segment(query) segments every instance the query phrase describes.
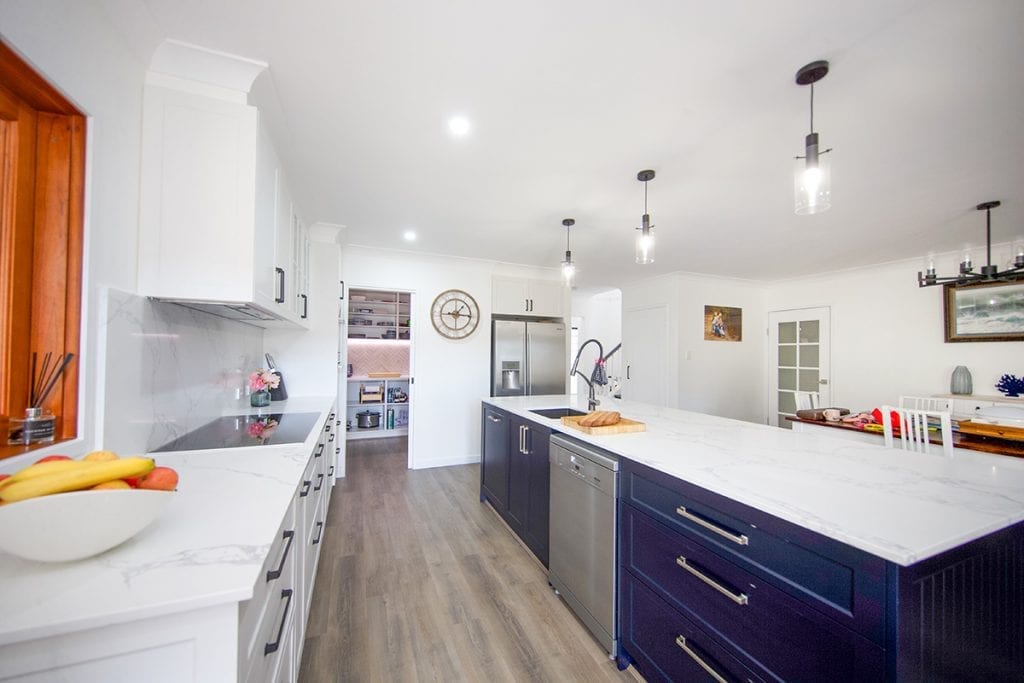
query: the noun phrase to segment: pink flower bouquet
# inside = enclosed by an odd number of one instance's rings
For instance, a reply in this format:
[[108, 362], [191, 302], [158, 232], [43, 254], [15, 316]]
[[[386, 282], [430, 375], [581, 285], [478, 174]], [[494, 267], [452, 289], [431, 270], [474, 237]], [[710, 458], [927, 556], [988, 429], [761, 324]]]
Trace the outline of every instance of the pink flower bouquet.
[[250, 374], [248, 380], [250, 390], [255, 392], [278, 388], [280, 381], [280, 376], [274, 371], [261, 369]]

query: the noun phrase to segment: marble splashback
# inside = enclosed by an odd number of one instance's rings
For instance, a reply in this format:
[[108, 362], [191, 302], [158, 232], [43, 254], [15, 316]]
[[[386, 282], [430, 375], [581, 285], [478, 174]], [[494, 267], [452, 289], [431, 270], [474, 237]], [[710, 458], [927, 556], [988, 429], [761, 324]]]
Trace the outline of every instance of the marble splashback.
[[156, 301], [110, 288], [104, 298], [105, 309], [101, 314], [105, 348], [102, 418], [101, 446], [112, 450], [129, 453], [151, 450], [235, 408], [246, 409], [248, 405], [244, 389], [247, 373], [263, 365], [263, 330], [174, 304]]

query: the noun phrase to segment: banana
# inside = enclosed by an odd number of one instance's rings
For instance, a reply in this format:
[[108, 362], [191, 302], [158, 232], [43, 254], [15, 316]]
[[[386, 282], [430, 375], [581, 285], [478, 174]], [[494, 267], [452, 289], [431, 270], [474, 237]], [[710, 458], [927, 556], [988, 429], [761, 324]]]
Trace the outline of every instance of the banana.
[[33, 464], [20, 470], [12, 475], [8, 478], [0, 481], [0, 490], [10, 485], [24, 480], [51, 473], [72, 471], [93, 466], [97, 463], [75, 460], [57, 460]]
[[154, 468], [155, 464], [151, 458], [137, 457], [130, 457], [106, 462], [88, 462], [88, 467], [44, 474], [17, 482], [0, 490], [0, 499], [6, 502], [14, 502], [45, 495], [86, 489], [101, 483], [116, 479], [146, 475]]

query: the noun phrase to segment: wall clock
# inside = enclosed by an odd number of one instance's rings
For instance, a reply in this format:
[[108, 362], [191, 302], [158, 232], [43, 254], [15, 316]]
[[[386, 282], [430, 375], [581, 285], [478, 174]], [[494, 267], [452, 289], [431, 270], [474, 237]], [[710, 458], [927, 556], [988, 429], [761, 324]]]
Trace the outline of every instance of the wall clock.
[[431, 320], [437, 332], [448, 339], [462, 339], [468, 337], [476, 328], [479, 322], [480, 313], [478, 305], [471, 295], [461, 290], [452, 289], [443, 292], [436, 297], [431, 307]]

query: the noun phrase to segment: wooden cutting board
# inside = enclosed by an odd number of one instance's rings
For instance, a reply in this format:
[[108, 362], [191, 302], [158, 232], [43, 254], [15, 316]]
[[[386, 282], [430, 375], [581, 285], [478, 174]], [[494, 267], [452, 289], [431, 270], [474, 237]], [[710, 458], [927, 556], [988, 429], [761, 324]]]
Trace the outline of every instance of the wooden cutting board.
[[624, 418], [621, 418], [619, 422], [613, 425], [589, 427], [579, 425], [579, 420], [586, 416], [562, 416], [561, 421], [565, 425], [591, 435], [601, 435], [642, 432], [646, 431], [646, 427], [645, 423]]
[[997, 438], [1016, 441], [1024, 441], [1024, 428], [1011, 426], [981, 423], [976, 423], [970, 420], [959, 420], [959, 429], [962, 433]]

